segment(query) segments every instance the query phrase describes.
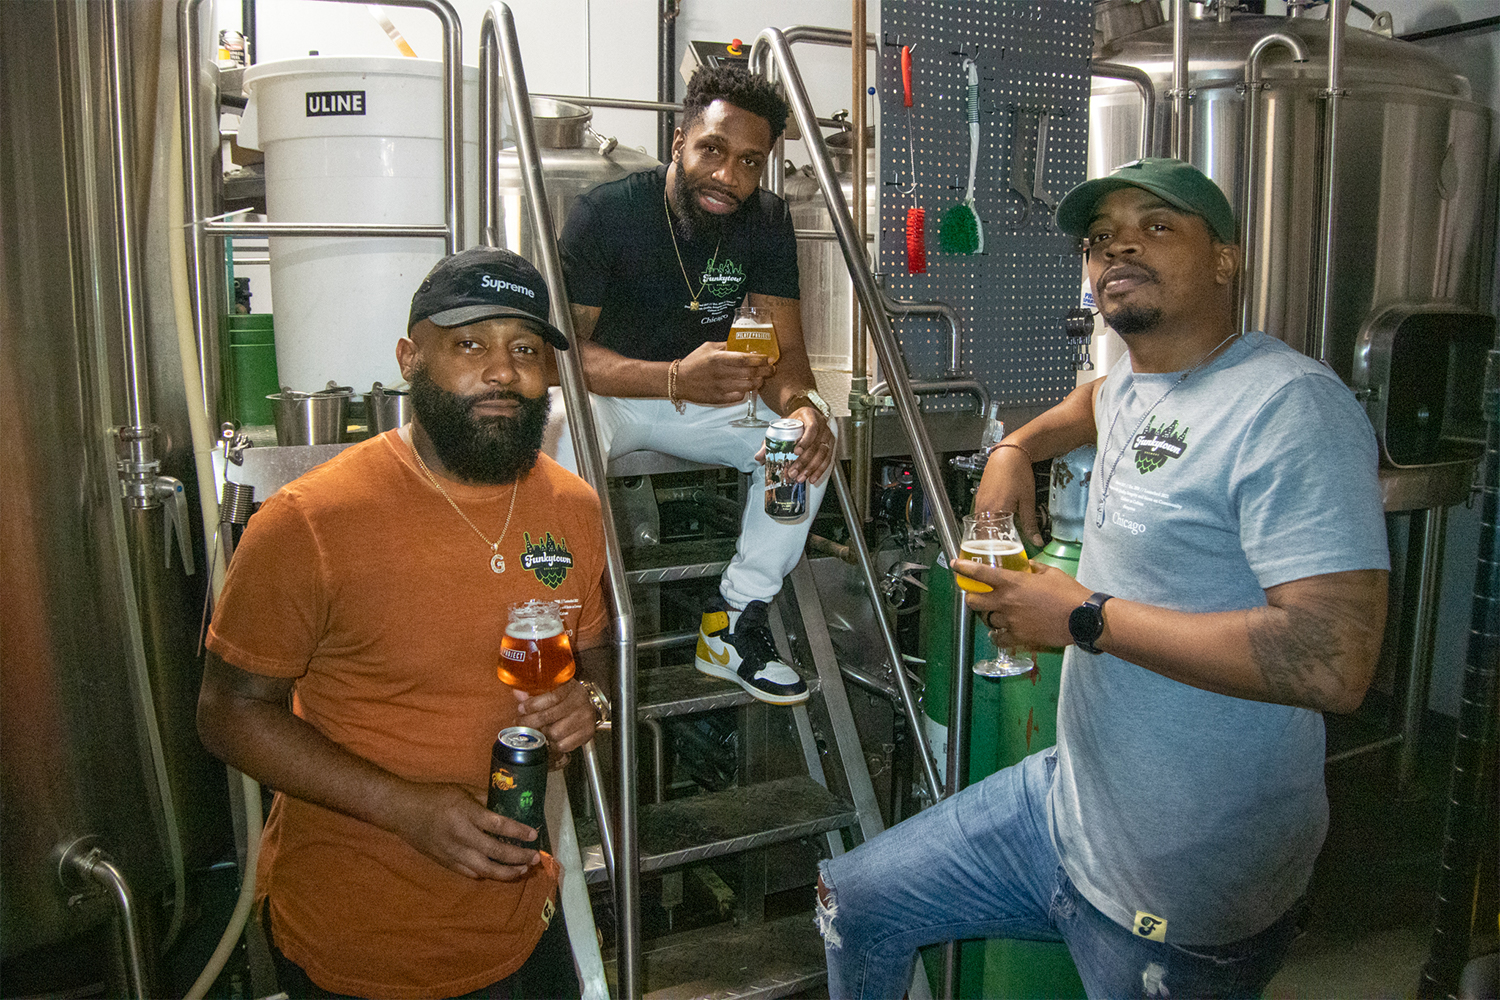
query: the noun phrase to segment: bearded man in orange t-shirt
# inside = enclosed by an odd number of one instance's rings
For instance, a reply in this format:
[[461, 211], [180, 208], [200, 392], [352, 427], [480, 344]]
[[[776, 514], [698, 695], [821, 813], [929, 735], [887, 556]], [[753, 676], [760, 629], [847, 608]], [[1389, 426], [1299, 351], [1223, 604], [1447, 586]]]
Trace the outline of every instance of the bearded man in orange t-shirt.
[[[257, 892], [282, 988], [293, 996], [579, 996], [579, 987], [561, 920], [554, 921], [558, 869], [550, 856], [500, 839], [535, 840], [536, 831], [485, 809], [490, 749], [500, 729], [521, 724], [545, 733], [553, 768], [594, 734], [598, 687], [609, 676], [602, 586], [604, 547], [598, 498], [586, 484], [538, 451], [547, 414], [548, 346], [566, 349], [566, 338], [548, 322], [549, 293], [536, 269], [509, 251], [478, 247], [441, 260], [418, 289], [397, 358], [412, 388], [413, 423], [356, 445], [271, 496], [246, 525], [211, 625], [197, 721], [203, 742], [218, 757], [276, 791], [261, 845]], [[508, 603], [535, 599], [559, 602], [578, 665], [577, 677], [531, 697], [509, 687], [496, 675]]]

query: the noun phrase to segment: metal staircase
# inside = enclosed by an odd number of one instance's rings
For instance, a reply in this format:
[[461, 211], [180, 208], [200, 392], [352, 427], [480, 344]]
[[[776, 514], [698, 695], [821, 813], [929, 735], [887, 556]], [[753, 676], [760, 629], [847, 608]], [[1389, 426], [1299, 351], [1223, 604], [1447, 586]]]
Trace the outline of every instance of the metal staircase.
[[[717, 576], [728, 558], [699, 548], [669, 556], [662, 547], [626, 566], [603, 458], [597, 446], [585, 383], [573, 351], [557, 359], [580, 472], [598, 491], [604, 510], [618, 677], [614, 710], [615, 805], [611, 809], [597, 772], [590, 774], [601, 845], [585, 852], [588, 881], [612, 884], [616, 943], [612, 993], [622, 996], [784, 996], [820, 982], [825, 974], [820, 940], [810, 910], [769, 919], [764, 907], [768, 874], [765, 852], [822, 837], [822, 854], [833, 855], [881, 831], [882, 821], [810, 566], [804, 556], [771, 609], [773, 630], [781, 653], [811, 672], [809, 703], [789, 709], [761, 706], [736, 686], [697, 674], [692, 665], [643, 668], [637, 656], [696, 641], [696, 626], [639, 640], [631, 587]], [[811, 146], [815, 168], [913, 455], [916, 474], [938, 505], [937, 534], [950, 559], [957, 555], [958, 529], [903, 361], [786, 38], [774, 28], [757, 38], [751, 65], [778, 69], [803, 135]], [[499, 106], [490, 89], [503, 84], [512, 116], [543, 274], [554, 291], [554, 321], [572, 339], [571, 316], [529, 110], [530, 105], [510, 11], [496, 2], [483, 19], [480, 59], [481, 163], [493, 162], [499, 141]], [[654, 733], [660, 748], [662, 722], [728, 708], [739, 712], [739, 774], [726, 789], [641, 804], [636, 770], [638, 724]], [[641, 874], [662, 872], [662, 903], [681, 897], [681, 868], [739, 855], [744, 885], [735, 923], [642, 941]], [[774, 715], [790, 715], [801, 760], [800, 773], [756, 774], [765, 757], [751, 745]], [[833, 483], [870, 595], [879, 594], [847, 483], [836, 465]], [[878, 619], [912, 732], [922, 731], [891, 630], [877, 605]], [[480, 178], [481, 230], [496, 233], [494, 177]], [[920, 754], [923, 776], [934, 800], [943, 787], [924, 746]], [[910, 995], [927, 997], [926, 977], [917, 975]], [[816, 882], [811, 860], [799, 877], [807, 887]], [[950, 736], [956, 745], [964, 736], [957, 725]], [[823, 767], [825, 749], [837, 766]]]

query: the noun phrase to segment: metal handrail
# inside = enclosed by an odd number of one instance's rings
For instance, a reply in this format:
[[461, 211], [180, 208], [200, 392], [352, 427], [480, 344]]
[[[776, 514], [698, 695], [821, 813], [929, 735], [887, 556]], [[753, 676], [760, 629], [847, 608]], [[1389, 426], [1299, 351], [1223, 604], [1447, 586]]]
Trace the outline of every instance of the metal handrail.
[[[863, 308], [877, 356], [888, 381], [897, 415], [911, 445], [914, 471], [927, 496], [931, 498], [939, 542], [950, 564], [959, 557], [959, 525], [951, 507], [938, 463], [893, 329], [854, 227], [851, 215], [821, 132], [817, 129], [808, 95], [784, 34], [776, 28], [767, 28], [756, 38], [751, 57], [752, 68], [759, 64], [769, 68], [771, 57], [781, 72], [783, 81], [842, 250], [855, 292]], [[971, 682], [967, 644], [956, 647], [953, 672], [954, 706], [967, 704]], [[950, 760], [960, 755], [967, 742], [968, 720], [956, 710], [950, 713]], [[963, 608], [962, 594], [955, 587], [955, 609]], [[949, 782], [948, 793], [956, 791], [962, 780]], [[853, 533], [862, 529], [858, 519], [849, 526]]]
[[[552, 320], [574, 348], [556, 355], [579, 471], [596, 492], [601, 503], [609, 587], [614, 613], [617, 680], [613, 727], [618, 784], [617, 825], [612, 854], [617, 926], [617, 985], [622, 996], [635, 997], [641, 994], [640, 863], [637, 835], [636, 711], [634, 622], [627, 581], [609, 501], [604, 457], [599, 450], [589, 395], [583, 377], [550, 206], [546, 198], [541, 163], [513, 18], [507, 5], [496, 0], [483, 16], [480, 39], [480, 97], [484, 123], [480, 138], [480, 162], [492, 164], [499, 147], [498, 105], [490, 91], [493, 81], [502, 81], [512, 112], [523, 183], [531, 208], [541, 271], [552, 292]], [[498, 232], [496, 213], [499, 201], [493, 189], [480, 202], [487, 214], [480, 227], [487, 234]], [[495, 185], [494, 170], [485, 169], [482, 187]], [[601, 835], [609, 825], [609, 816], [600, 810]]]
[[[389, 5], [429, 10], [440, 19], [443, 36], [443, 75], [445, 224], [419, 225], [218, 222], [210, 219], [202, 177], [199, 126], [202, 110], [195, 73], [200, 65], [199, 10], [205, 0], [180, 0], [178, 11], [179, 96], [181, 101], [185, 223], [190, 235], [186, 241], [193, 326], [208, 418], [213, 419], [216, 402], [208, 388], [218, 383], [209, 360], [215, 355], [209, 327], [216, 312], [207, 301], [206, 273], [207, 239], [244, 235], [308, 237], [427, 236], [444, 238], [448, 254], [463, 248], [462, 105], [462, 38], [460, 16], [447, 0], [383, 0]], [[357, 4], [362, 0], [324, 0], [330, 2]]]

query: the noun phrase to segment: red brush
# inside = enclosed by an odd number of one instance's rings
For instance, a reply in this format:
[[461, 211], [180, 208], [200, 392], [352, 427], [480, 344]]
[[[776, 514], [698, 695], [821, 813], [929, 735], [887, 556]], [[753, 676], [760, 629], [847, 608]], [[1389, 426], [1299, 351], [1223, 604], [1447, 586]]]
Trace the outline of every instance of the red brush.
[[925, 246], [925, 210], [918, 207], [912, 207], [907, 210], [906, 227], [907, 267], [910, 274], [926, 273], [927, 269]]

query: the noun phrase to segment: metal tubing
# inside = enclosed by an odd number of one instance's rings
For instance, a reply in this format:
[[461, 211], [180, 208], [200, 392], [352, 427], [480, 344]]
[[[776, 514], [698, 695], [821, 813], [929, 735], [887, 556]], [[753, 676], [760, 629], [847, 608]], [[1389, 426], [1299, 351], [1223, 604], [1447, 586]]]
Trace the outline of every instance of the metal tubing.
[[[860, 44], [854, 30], [864, 36], [867, 23], [866, 0], [852, 0], [852, 26], [848, 43], [851, 54], [851, 73], [852, 89], [850, 115], [852, 134], [851, 190], [853, 194], [853, 227], [866, 267], [870, 267], [863, 249], [867, 228], [865, 112], [866, 96], [866, 47]], [[851, 366], [856, 375], [866, 372], [868, 352], [864, 333], [861, 303], [856, 299], [852, 305], [853, 324]]]
[[[1306, 46], [1298, 36], [1284, 32], [1272, 32], [1259, 39], [1252, 47], [1246, 60], [1244, 76], [1245, 111], [1244, 115], [1243, 162], [1244, 190], [1240, 214], [1242, 229], [1241, 244], [1242, 268], [1248, 268], [1253, 260], [1256, 231], [1254, 223], [1260, 210], [1256, 177], [1264, 170], [1269, 170], [1274, 164], [1261, 164], [1257, 145], [1260, 92], [1266, 85], [1261, 82], [1261, 63], [1264, 53], [1274, 47], [1283, 47], [1290, 51], [1294, 62], [1304, 63], [1308, 61]], [[1248, 289], [1241, 289], [1241, 330], [1248, 326], [1251, 308]]]
[[1153, 148], [1156, 96], [1153, 81], [1149, 74], [1137, 67], [1101, 61], [1092, 62], [1092, 76], [1122, 80], [1134, 84], [1142, 96], [1140, 158], [1150, 157]]
[[1171, 155], [1177, 159], [1190, 160], [1191, 154], [1189, 69], [1187, 0], [1173, 0], [1172, 15], [1173, 43], [1173, 87], [1171, 95], [1173, 100], [1173, 125], [1171, 139]]
[[198, 9], [204, 0], [180, 0], [178, 11], [177, 40], [184, 189], [184, 209], [189, 230], [186, 240], [187, 266], [194, 337], [197, 346], [201, 384], [205, 387], [204, 400], [206, 415], [212, 422], [217, 401], [209, 398], [208, 387], [215, 385], [215, 374], [209, 370], [210, 347], [208, 329], [212, 313], [207, 301], [206, 264], [207, 251], [206, 236], [199, 221], [208, 214], [202, 177], [203, 165], [200, 159], [199, 119], [202, 113], [196, 76], [201, 67], [202, 58], [199, 43]]
[[[984, 385], [976, 380], [967, 378], [929, 381], [910, 381], [911, 392], [916, 396], [961, 394], [974, 396], [977, 404], [977, 412], [982, 415], [987, 414], [990, 399], [988, 391]], [[877, 398], [887, 395], [890, 391], [888, 381], [879, 381], [870, 389], [870, 396]]]
[[119, 915], [128, 995], [139, 1000], [155, 995], [147, 983], [145, 954], [140, 927], [136, 918], [133, 896], [127, 881], [110, 856], [99, 847], [93, 845], [94, 838], [86, 836], [63, 850], [60, 860], [59, 873], [65, 885], [72, 887], [81, 882], [88, 886], [102, 888], [110, 897]]
[[129, 443], [132, 464], [143, 465], [154, 460], [153, 434], [147, 432], [151, 414], [143, 307], [137, 249], [138, 240], [134, 212], [136, 205], [134, 143], [134, 123], [122, 68], [124, 43], [118, 0], [110, 0], [105, 9], [110, 124], [113, 130], [115, 221], [120, 233], [121, 300], [124, 323], [123, 340], [126, 416], [127, 427], [136, 433], [121, 436]]
[[[657, 98], [660, 105], [669, 106], [673, 100], [675, 88], [675, 54], [676, 44], [675, 25], [677, 0], [659, 0], [658, 19], [658, 71]], [[673, 115], [659, 108], [658, 125], [658, 146], [657, 159], [664, 163], [669, 162], [675, 133]]]
[[946, 303], [938, 301], [925, 302], [896, 298], [888, 293], [882, 281], [876, 283], [881, 295], [881, 303], [887, 313], [896, 316], [923, 315], [938, 316], [945, 320], [949, 327], [949, 360], [945, 376], [951, 377], [960, 374], [963, 343], [961, 329], [956, 311]]
[[658, 804], [664, 801], [665, 793], [665, 734], [660, 720], [656, 718], [645, 718], [640, 721], [651, 735], [651, 753], [653, 768], [652, 801]]
[[[635, 635], [629, 591], [608, 496], [605, 460], [598, 447], [590, 399], [576, 353], [576, 338], [548, 200], [513, 19], [507, 4], [494, 1], [484, 15], [481, 30], [481, 74], [492, 75], [503, 66], [503, 80], [515, 127], [522, 177], [532, 214], [541, 271], [552, 292], [552, 320], [575, 349], [557, 353], [559, 373], [580, 471], [599, 496], [605, 540], [609, 589], [614, 613], [617, 684], [613, 726], [618, 784], [617, 825], [613, 854], [617, 933], [617, 985], [622, 997], [633, 998], [641, 994], [640, 863], [637, 830], [636, 718]], [[494, 184], [494, 170], [483, 170], [481, 183]], [[609, 824], [609, 816], [601, 811], [600, 829]]]
[[1332, 294], [1337, 216], [1335, 203], [1338, 147], [1337, 141], [1339, 108], [1344, 95], [1341, 86], [1342, 49], [1350, 0], [1330, 0], [1329, 15], [1329, 47], [1322, 169], [1322, 209], [1321, 213], [1322, 259], [1318, 284], [1317, 310], [1318, 318], [1313, 357], [1329, 365], [1329, 337], [1332, 320]]
[[610, 822], [610, 814], [602, 807], [609, 800], [598, 759], [596, 743], [592, 739], [581, 748], [585, 766], [585, 778], [595, 805], [600, 837], [601, 852], [607, 875], [612, 886], [616, 885], [615, 866], [614, 831]]
[[[900, 695], [900, 701], [906, 721], [912, 733], [921, 734], [924, 729], [913, 692], [907, 677], [901, 652], [881, 600], [879, 584], [849, 487], [840, 463], [834, 462], [832, 469], [832, 484], [850, 533], [849, 546], [853, 553], [874, 609], [895, 685]], [[923, 778], [934, 802], [943, 798], [943, 784], [926, 742], [919, 739], [917, 744]]]
[[[683, 104], [581, 95], [567, 95], [544, 93], [534, 93], [530, 96], [573, 103], [590, 107], [602, 107], [618, 109], [678, 113], [683, 110]], [[849, 123], [843, 120], [830, 118], [817, 118], [819, 126], [843, 130], [849, 129]]]
[[928, 496], [932, 498], [940, 545], [950, 561], [958, 558], [959, 526], [949, 503], [931, 441], [921, 417], [901, 352], [888, 318], [880, 304], [880, 293], [865, 263], [863, 248], [854, 232], [850, 212], [820, 132], [816, 128], [813, 113], [801, 77], [782, 32], [768, 27], [758, 36], [752, 55], [764, 45], [784, 74], [787, 93], [808, 149], [814, 171], [828, 207], [858, 299], [863, 304], [881, 366], [887, 375], [898, 414], [913, 449], [913, 467]]
[[338, 237], [429, 237], [446, 238], [449, 232], [446, 226], [437, 224], [331, 223], [248, 222], [206, 222], [201, 225], [204, 234], [218, 236]]
[[1447, 509], [1440, 507], [1410, 513], [1405, 580], [1407, 594], [1403, 595], [1398, 661], [1405, 669], [1405, 678], [1398, 678], [1401, 746], [1398, 752], [1396, 787], [1398, 794], [1409, 794], [1415, 786], [1420, 734], [1428, 697], [1436, 633]]

